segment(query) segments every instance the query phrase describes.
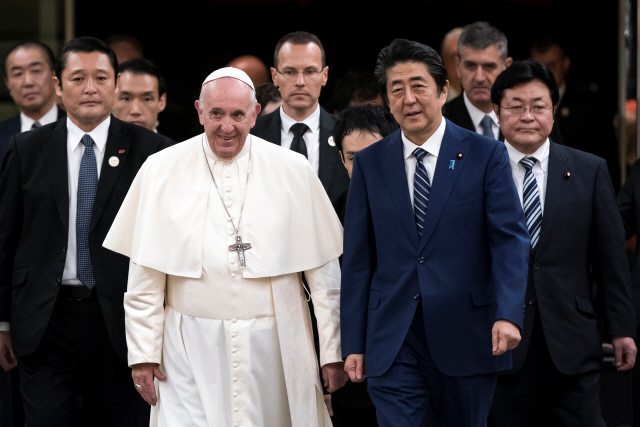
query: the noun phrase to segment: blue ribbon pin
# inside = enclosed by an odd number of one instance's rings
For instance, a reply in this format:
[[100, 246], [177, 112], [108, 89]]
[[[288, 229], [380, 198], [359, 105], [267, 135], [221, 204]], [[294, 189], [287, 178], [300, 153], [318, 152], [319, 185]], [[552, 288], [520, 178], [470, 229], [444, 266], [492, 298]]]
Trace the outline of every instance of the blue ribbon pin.
[[449, 169], [454, 169], [455, 161], [456, 160], [450, 160]]

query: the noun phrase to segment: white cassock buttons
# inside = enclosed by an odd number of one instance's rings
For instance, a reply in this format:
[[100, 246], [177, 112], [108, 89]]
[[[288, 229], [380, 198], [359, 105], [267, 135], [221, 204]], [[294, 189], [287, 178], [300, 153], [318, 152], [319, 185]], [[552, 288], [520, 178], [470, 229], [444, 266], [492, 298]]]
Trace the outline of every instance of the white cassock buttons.
[[233, 393], [233, 397], [237, 397], [238, 395], [238, 393]]
[[230, 178], [230, 174], [226, 174], [225, 177], [226, 178]]
[[237, 364], [236, 362], [233, 366], [234, 368], [238, 368], [239, 366], [238, 362]]
[[237, 277], [236, 276], [235, 272], [234, 274], [233, 272], [231, 276], [233, 277], [231, 278], [233, 278]]
[[234, 412], [239, 412], [239, 408], [234, 408]]
[[231, 190], [230, 186], [229, 188], [228, 186], [225, 190], [226, 192], [230, 192]]
[[111, 156], [113, 157], [110, 157], [108, 162], [111, 167], [115, 167], [118, 166], [119, 162], [119, 158], [115, 156]]
[[232, 334], [232, 338], [236, 338], [237, 336], [237, 334]]
[[231, 322], [236, 323], [237, 320], [235, 318], [231, 320], [233, 321]]
[[237, 376], [236, 378], [233, 379], [234, 382], [237, 382], [238, 380]]
[[235, 261], [233, 259], [230, 263], [231, 265], [235, 265]]

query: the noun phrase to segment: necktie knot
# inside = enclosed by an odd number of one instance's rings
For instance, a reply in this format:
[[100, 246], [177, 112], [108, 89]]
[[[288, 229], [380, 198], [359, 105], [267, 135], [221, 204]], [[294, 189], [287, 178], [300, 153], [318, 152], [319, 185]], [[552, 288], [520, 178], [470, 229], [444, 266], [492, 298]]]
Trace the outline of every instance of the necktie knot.
[[300, 137], [304, 135], [309, 129], [309, 128], [306, 124], [302, 123], [297, 123], [293, 125], [292, 125], [290, 129], [292, 131], [294, 135]]
[[537, 159], [533, 157], [525, 157], [521, 159], [519, 163], [522, 164], [526, 171], [531, 171], [533, 167], [537, 161]]
[[413, 155], [415, 156], [418, 161], [422, 163], [423, 159], [428, 153], [427, 151], [419, 147], [413, 151]]
[[84, 147], [90, 148], [93, 146], [94, 142], [90, 135], [86, 134], [82, 137], [81, 142], [86, 146]]
[[41, 125], [38, 121], [35, 121], [32, 125], [31, 129], [33, 130], [38, 128], [42, 126]]

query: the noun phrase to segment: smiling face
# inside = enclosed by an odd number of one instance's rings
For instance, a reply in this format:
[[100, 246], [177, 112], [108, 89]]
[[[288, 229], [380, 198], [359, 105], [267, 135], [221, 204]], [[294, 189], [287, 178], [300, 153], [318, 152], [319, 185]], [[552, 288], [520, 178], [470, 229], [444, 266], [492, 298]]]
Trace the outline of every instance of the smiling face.
[[159, 113], [164, 110], [166, 103], [166, 93], [159, 97], [158, 83], [158, 79], [154, 76], [147, 74], [137, 74], [125, 71], [119, 76], [117, 86], [118, 90], [113, 112], [116, 117], [124, 121], [142, 126], [153, 131], [156, 129], [156, 125]]
[[200, 122], [204, 127], [210, 148], [220, 159], [233, 159], [242, 149], [250, 130], [254, 125], [260, 110], [259, 103], [252, 109], [251, 89], [248, 85], [237, 79], [229, 77], [225, 77], [207, 83], [203, 88], [201, 100], [196, 101], [195, 105], [199, 115]]
[[509, 57], [503, 60], [499, 50], [494, 44], [484, 49], [473, 49], [469, 47], [462, 46], [460, 49], [456, 58], [456, 65], [457, 73], [460, 79], [462, 87], [472, 105], [486, 113], [490, 112], [492, 108], [491, 97], [491, 88], [497, 76], [512, 63], [512, 58]]
[[87, 133], [92, 130], [109, 116], [114, 106], [115, 94], [115, 72], [107, 55], [98, 51], [89, 53], [79, 52], [67, 52], [65, 67], [62, 72], [60, 78], [54, 78], [57, 94], [61, 97], [69, 118], [79, 127]]
[[[505, 89], [503, 95], [500, 106], [493, 106], [498, 117], [501, 129], [506, 141], [523, 154], [533, 154], [545, 142], [552, 130], [554, 110], [549, 89], [544, 83], [538, 80], [530, 82], [519, 84], [509, 89]], [[515, 114], [507, 109], [515, 107], [526, 107], [523, 114]], [[541, 111], [537, 114], [533, 114], [530, 110], [536, 106]]]
[[442, 108], [447, 99], [448, 81], [440, 93], [434, 79], [429, 73], [426, 65], [418, 62], [407, 62], [398, 64], [386, 70], [386, 88], [390, 110], [406, 137], [417, 145], [421, 145], [435, 132], [442, 122]]
[[55, 93], [53, 79], [53, 71], [45, 53], [40, 47], [27, 47], [15, 49], [6, 59], [6, 73], [5, 83], [11, 96], [20, 109], [29, 116], [41, 117], [53, 106]]

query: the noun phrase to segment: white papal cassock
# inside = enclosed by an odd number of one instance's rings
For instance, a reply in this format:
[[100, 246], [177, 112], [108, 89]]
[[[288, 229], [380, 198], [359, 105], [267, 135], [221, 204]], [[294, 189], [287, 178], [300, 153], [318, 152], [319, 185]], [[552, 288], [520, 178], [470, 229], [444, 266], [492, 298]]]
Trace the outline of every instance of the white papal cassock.
[[[305, 271], [318, 322], [321, 364], [341, 361], [339, 333], [339, 268], [337, 258], [341, 254], [342, 230], [321, 185], [305, 158], [250, 135], [240, 153], [232, 160], [219, 160], [209, 147], [203, 134], [150, 157], [138, 174], [104, 243], [105, 247], [131, 257], [128, 290], [124, 299], [130, 365], [147, 362], [160, 363], [168, 381], [158, 383], [158, 403], [152, 412], [152, 426], [235, 426], [322, 427], [331, 425], [322, 397], [310, 325], [310, 317], [298, 271]], [[250, 176], [239, 236], [253, 247], [245, 252], [247, 269], [240, 269], [237, 253], [228, 249], [235, 241], [235, 232], [222, 204], [226, 206], [235, 224], [239, 222], [251, 150]], [[221, 196], [214, 185], [206, 166], [212, 168]]]

